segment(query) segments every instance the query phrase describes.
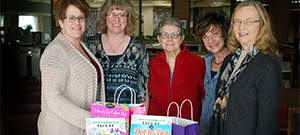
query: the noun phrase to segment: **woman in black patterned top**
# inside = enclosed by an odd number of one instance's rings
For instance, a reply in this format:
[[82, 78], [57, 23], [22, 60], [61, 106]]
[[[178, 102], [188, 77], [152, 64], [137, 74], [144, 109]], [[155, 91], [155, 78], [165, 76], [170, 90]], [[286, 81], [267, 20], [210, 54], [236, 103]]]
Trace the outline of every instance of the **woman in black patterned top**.
[[[135, 27], [135, 12], [132, 3], [128, 0], [107, 0], [102, 6], [99, 13], [99, 18], [98, 22], [97, 27], [102, 33], [92, 37], [87, 38], [85, 41], [88, 47], [92, 52], [98, 59], [104, 69], [106, 101], [109, 102], [114, 102], [114, 95], [115, 91], [120, 85], [125, 84], [129, 86], [135, 90], [137, 97], [136, 99], [137, 103], [145, 103], [146, 108], [148, 106], [147, 89], [147, 83], [149, 76], [149, 60], [145, 45], [141, 42], [133, 38], [130, 34], [134, 31]], [[131, 99], [130, 91], [124, 91], [120, 97], [120, 103], [130, 103]], [[120, 91], [115, 94], [118, 95]]]

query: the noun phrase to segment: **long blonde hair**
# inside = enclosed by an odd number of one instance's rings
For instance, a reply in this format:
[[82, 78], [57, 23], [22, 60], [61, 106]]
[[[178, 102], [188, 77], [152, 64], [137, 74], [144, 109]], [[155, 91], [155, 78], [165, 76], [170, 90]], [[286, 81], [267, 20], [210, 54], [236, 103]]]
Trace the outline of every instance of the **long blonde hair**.
[[[232, 17], [234, 17], [238, 9], [239, 9], [242, 7], [248, 6], [252, 6], [256, 8], [258, 12], [260, 20], [260, 29], [255, 47], [260, 50], [265, 54], [270, 54], [270, 53], [276, 56], [280, 55], [279, 54], [279, 50], [277, 42], [273, 34], [270, 19], [270, 18], [266, 10], [259, 1], [245, 1], [240, 3], [239, 3], [234, 10], [232, 15], [231, 22], [235, 19]], [[232, 25], [231, 25], [228, 33], [229, 37], [227, 41], [228, 48], [233, 52], [237, 49], [240, 45], [239, 41], [237, 40], [234, 34], [233, 27]]]

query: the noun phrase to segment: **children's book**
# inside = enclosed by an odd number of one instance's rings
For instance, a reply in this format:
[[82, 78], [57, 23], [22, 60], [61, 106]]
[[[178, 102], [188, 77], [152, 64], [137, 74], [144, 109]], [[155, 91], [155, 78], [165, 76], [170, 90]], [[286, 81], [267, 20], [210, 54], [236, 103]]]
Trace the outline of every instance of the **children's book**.
[[144, 115], [132, 115], [131, 118], [131, 124], [130, 135], [171, 135], [172, 123], [172, 118], [170, 117], [162, 116]]
[[94, 118], [124, 118], [125, 120], [126, 131], [126, 135], [129, 135], [129, 116], [129, 105], [127, 104], [120, 104], [107, 102], [93, 101], [91, 103], [91, 117]]
[[86, 134], [89, 135], [124, 135], [126, 134], [125, 119], [123, 118], [86, 118]]

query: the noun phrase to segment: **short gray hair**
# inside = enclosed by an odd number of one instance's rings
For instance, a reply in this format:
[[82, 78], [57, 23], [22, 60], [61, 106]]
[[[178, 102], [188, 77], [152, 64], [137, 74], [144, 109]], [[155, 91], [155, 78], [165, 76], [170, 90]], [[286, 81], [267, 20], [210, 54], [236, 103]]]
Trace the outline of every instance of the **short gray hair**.
[[158, 33], [159, 35], [161, 32], [161, 30], [164, 25], [173, 25], [178, 27], [180, 31], [179, 32], [183, 35], [184, 35], [183, 30], [182, 24], [180, 20], [177, 18], [171, 17], [167, 17], [169, 18], [166, 18], [160, 21], [158, 25], [159, 28]]

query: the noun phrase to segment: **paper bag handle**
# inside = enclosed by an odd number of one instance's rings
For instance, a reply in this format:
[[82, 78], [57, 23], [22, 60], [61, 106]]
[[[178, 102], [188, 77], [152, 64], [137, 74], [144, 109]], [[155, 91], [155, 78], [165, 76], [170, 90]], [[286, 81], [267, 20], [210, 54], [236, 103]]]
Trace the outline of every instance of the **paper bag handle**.
[[[121, 85], [118, 87], [117, 88], [114, 93], [114, 103], [116, 103], [115, 99], [116, 101], [116, 94], [121, 87], [126, 87], [124, 88], [120, 91], [119, 96], [123, 91], [124, 89], [129, 88], [131, 93], [131, 104], [132, 102], [132, 92], [129, 86], [124, 84], [122, 85]], [[117, 102], [118, 104], [119, 102], [119, 97], [118, 95]]]
[[[134, 95], [134, 104], [136, 104], [136, 92], [133, 89], [128, 86], [128, 87], [122, 89], [120, 92], [117, 99], [117, 103], [119, 103], [119, 98], [120, 98], [121, 94], [123, 91], [126, 90], [126, 88], [128, 88], [130, 91], [131, 92], [131, 104], [132, 104], [132, 99], [133, 99], [133, 97], [132, 96]], [[132, 93], [133, 93], [133, 94]]]
[[[123, 84], [124, 85], [120, 85], [116, 90], [114, 94], [114, 103], [118, 103], [119, 103], [119, 99], [122, 92], [128, 88], [130, 90], [131, 96], [131, 103], [132, 105], [133, 95], [134, 92], [134, 104], [136, 104], [136, 92], [133, 90], [135, 89], [133, 89], [127, 85]], [[117, 102], [115, 101], [116, 99], [116, 95], [117, 91], [122, 87], [126, 87], [122, 89], [118, 95], [117, 100]]]
[[181, 112], [183, 104], [187, 101], [191, 102], [190, 103], [191, 109], [191, 119], [193, 122], [193, 108], [191, 100], [187, 99], [186, 99], [181, 103], [180, 110], [180, 119], [181, 117], [182, 112], [181, 114]]
[[[168, 107], [167, 112], [167, 118], [169, 115], [169, 110], [172, 104], [175, 104], [177, 107], [177, 118], [179, 117], [179, 105], [175, 102], [171, 102]], [[177, 119], [176, 120], [176, 124], [178, 124], [178, 119]]]

